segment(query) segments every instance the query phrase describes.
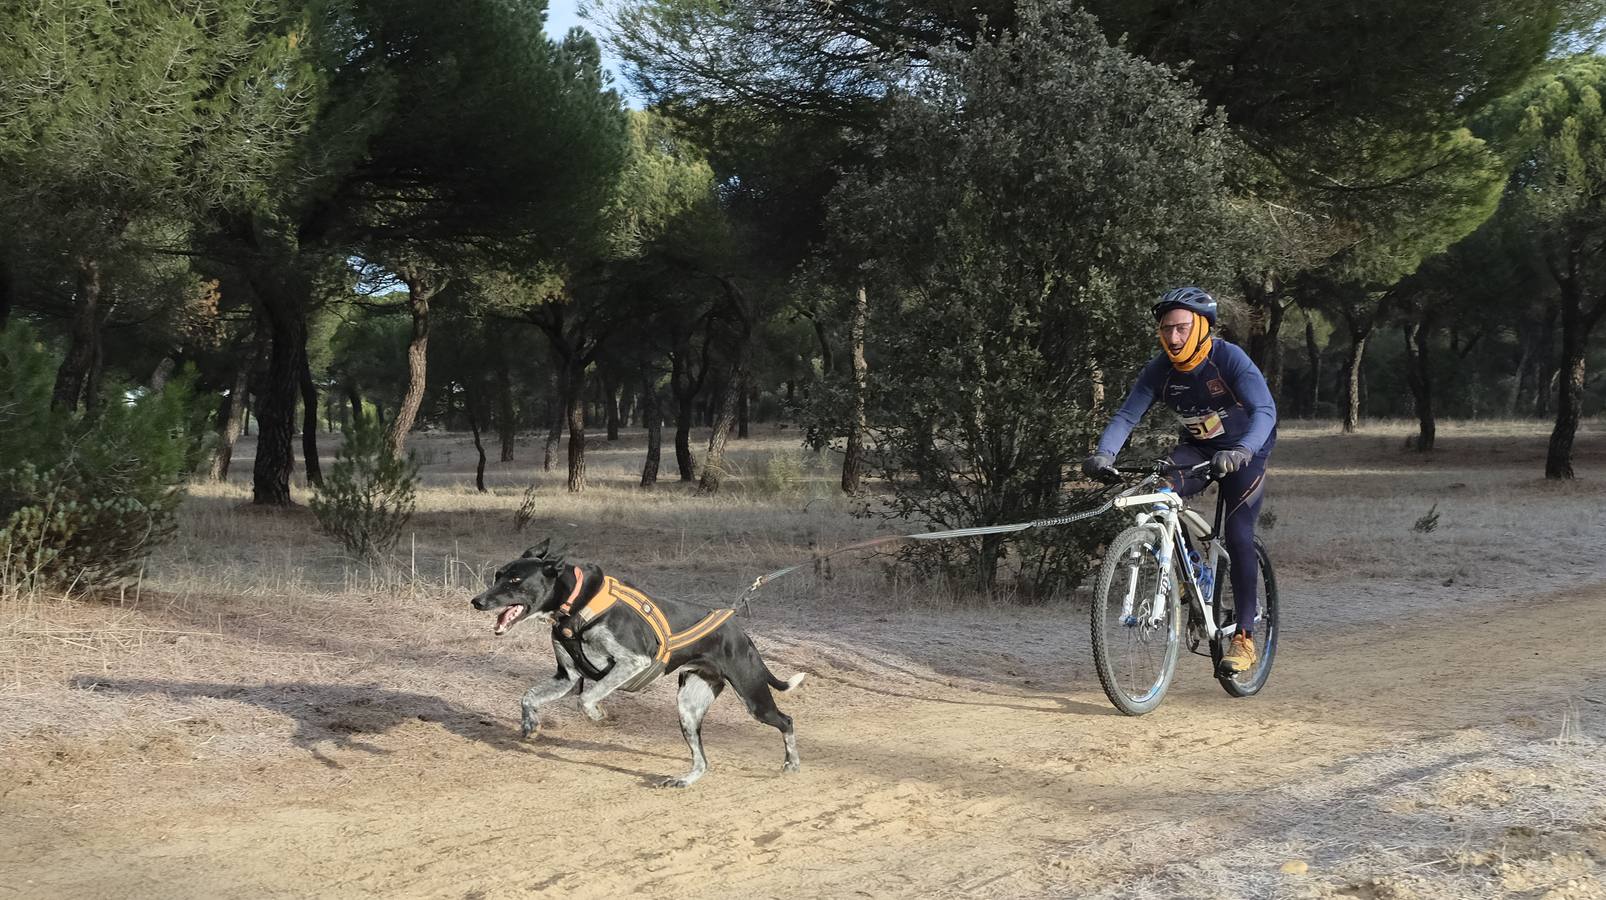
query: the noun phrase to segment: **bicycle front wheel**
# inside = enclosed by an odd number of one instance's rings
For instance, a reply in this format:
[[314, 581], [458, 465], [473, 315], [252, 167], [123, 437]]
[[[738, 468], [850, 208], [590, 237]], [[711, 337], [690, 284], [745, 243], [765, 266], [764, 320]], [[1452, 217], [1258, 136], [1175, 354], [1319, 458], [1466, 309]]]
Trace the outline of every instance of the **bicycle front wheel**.
[[1110, 544], [1098, 576], [1092, 610], [1092, 646], [1096, 669], [1106, 695], [1117, 709], [1130, 716], [1148, 713], [1160, 703], [1173, 678], [1181, 644], [1182, 622], [1179, 593], [1168, 581], [1162, 592], [1162, 573], [1157, 556], [1161, 534], [1153, 527], [1137, 526], [1122, 533]]

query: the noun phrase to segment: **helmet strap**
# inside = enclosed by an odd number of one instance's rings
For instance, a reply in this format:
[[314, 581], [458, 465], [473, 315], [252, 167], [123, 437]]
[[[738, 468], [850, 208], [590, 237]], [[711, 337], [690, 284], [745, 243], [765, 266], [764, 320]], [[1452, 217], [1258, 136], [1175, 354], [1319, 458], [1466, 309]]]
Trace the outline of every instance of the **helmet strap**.
[[1161, 336], [1160, 342], [1163, 350], [1176, 369], [1183, 372], [1190, 372], [1208, 357], [1213, 345], [1209, 321], [1202, 316], [1190, 311], [1193, 318], [1193, 324], [1188, 337], [1180, 351], [1174, 353]]

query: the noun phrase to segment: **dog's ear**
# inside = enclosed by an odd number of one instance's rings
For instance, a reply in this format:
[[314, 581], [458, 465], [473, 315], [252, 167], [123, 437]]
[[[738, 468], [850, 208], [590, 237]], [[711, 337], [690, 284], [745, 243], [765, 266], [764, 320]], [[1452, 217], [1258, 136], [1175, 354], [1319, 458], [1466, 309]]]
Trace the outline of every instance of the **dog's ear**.
[[547, 538], [537, 545], [531, 547], [526, 550], [521, 558], [542, 558], [546, 556], [551, 539]]

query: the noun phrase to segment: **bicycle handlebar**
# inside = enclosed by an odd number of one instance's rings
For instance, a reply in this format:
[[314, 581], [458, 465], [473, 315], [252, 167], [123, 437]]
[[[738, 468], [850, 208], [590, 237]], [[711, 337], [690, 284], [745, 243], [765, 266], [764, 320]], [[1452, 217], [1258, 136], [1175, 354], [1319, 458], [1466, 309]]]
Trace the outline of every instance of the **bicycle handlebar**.
[[1190, 466], [1168, 465], [1168, 460], [1159, 460], [1145, 466], [1114, 466], [1110, 468], [1121, 475], [1153, 475], [1157, 476], [1171, 473], [1190, 474], [1196, 474], [1208, 472], [1212, 465], [1210, 461], [1204, 461]]
[[1178, 474], [1189, 475], [1204, 474], [1208, 481], [1214, 481], [1215, 477], [1211, 472], [1211, 461], [1206, 461], [1190, 466], [1180, 466], [1171, 464], [1166, 460], [1158, 460], [1141, 466], [1125, 465], [1111, 466], [1095, 477], [1113, 487], [1124, 483], [1122, 476], [1146, 476], [1145, 481], [1156, 480], [1167, 474]]

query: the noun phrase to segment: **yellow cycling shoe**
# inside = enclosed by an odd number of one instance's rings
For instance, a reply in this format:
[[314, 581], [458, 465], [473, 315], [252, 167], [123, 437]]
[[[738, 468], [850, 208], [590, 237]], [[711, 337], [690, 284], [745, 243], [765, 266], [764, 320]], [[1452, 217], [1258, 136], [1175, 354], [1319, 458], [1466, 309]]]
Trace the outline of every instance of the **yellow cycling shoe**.
[[1257, 651], [1251, 638], [1241, 633], [1235, 633], [1231, 638], [1229, 648], [1222, 658], [1222, 668], [1231, 673], [1240, 673], [1248, 670], [1253, 667], [1257, 659]]

